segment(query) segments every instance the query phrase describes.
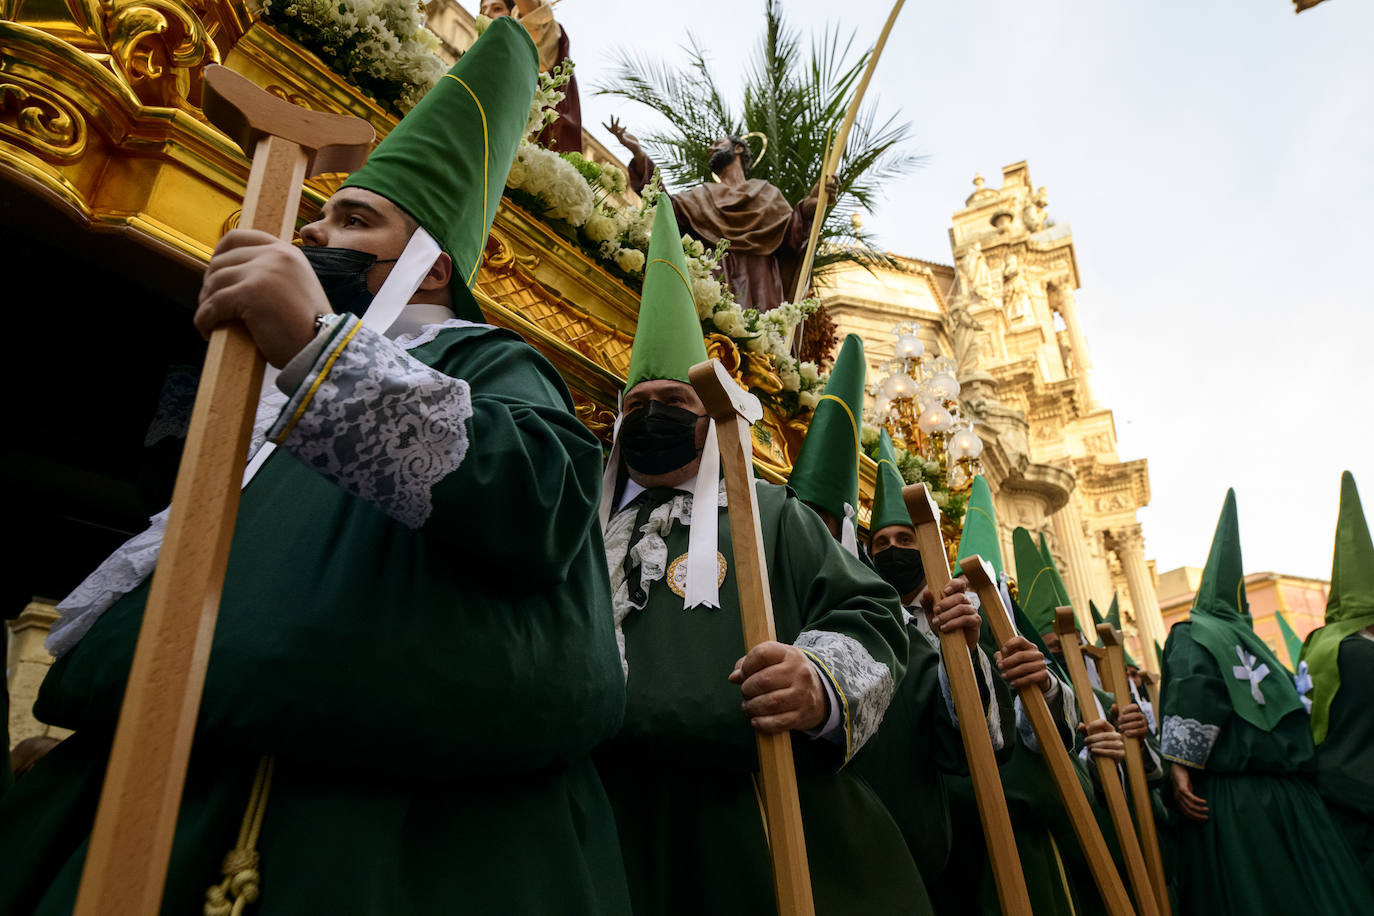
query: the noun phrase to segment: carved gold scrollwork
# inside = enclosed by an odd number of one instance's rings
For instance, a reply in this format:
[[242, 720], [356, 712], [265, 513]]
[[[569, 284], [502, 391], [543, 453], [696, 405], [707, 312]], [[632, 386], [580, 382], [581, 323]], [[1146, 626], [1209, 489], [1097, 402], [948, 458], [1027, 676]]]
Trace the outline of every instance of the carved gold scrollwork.
[[301, 107], [311, 110], [320, 110], [316, 101], [279, 84], [269, 84], [266, 88], [267, 92], [281, 99]]
[[578, 391], [572, 393], [577, 418], [606, 445], [610, 445], [612, 432], [616, 418], [616, 411], [595, 401]]
[[192, 8], [176, 0], [112, 0], [106, 22], [110, 50], [117, 67], [144, 104], [177, 108], [193, 112], [199, 109], [203, 66], [220, 61], [220, 54], [200, 18]]
[[58, 162], [70, 162], [79, 159], [85, 153], [87, 142], [87, 128], [83, 116], [75, 106], [35, 83], [13, 75], [1, 75], [0, 80], [0, 138], [30, 151], [45, 159]]

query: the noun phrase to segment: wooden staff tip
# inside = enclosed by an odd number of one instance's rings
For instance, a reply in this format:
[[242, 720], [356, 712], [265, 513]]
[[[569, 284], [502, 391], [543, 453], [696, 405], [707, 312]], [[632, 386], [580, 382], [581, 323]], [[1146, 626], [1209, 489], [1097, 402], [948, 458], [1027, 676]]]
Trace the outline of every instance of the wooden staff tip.
[[959, 562], [961, 569], [971, 588], [976, 591], [986, 588], [995, 588], [996, 584], [992, 567], [978, 555], [974, 554], [960, 559]]
[[1105, 622], [1097, 625], [1097, 632], [1104, 645], [1108, 647], [1115, 647], [1121, 645], [1121, 633], [1111, 623]]
[[939, 508], [924, 484], [911, 484], [902, 487], [902, 496], [913, 524], [917, 526], [933, 523], [938, 525], [941, 517]]
[[1056, 608], [1055, 615], [1054, 630], [1062, 637], [1077, 634], [1074, 609], [1068, 606], [1061, 606]]
[[251, 157], [260, 138], [275, 136], [299, 146], [306, 156], [306, 175], [311, 176], [327, 172], [350, 172], [356, 170], [366, 159], [375, 138], [375, 131], [367, 121], [353, 116], [309, 110], [280, 98], [261, 88], [245, 77], [223, 66], [211, 65], [203, 70], [202, 109], [208, 121], [234, 141]]
[[717, 359], [712, 358], [689, 368], [689, 380], [710, 416], [717, 421], [740, 416], [752, 424], [762, 417], [762, 409], [759, 400], [735, 381]]

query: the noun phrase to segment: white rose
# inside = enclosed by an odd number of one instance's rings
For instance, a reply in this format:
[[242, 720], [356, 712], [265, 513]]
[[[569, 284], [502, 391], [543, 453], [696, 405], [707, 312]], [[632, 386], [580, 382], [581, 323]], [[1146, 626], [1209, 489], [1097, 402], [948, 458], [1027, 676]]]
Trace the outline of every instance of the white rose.
[[708, 277], [706, 278], [699, 278], [692, 281], [692, 292], [699, 319], [705, 319], [712, 316], [714, 308], [721, 298], [722, 294], [721, 284], [717, 281]]
[[811, 361], [805, 361], [800, 363], [800, 375], [804, 382], [815, 383], [819, 381], [819, 370], [817, 364]]
[[645, 255], [636, 249], [622, 248], [615, 254], [615, 260], [618, 266], [627, 273], [636, 273], [642, 271], [645, 263]]
[[814, 410], [819, 403], [820, 399], [820, 394], [813, 390], [799, 392], [799, 403], [801, 408]]
[[599, 210], [587, 219], [584, 228], [589, 238], [594, 242], [601, 243], [612, 241], [620, 236], [621, 228], [619, 220], [614, 214], [609, 214]]

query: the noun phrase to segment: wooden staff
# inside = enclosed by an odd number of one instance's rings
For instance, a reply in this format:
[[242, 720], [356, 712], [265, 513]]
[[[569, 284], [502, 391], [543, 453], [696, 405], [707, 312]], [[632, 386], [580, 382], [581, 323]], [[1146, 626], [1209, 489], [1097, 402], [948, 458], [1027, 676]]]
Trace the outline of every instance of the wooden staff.
[[[236, 515], [242, 477], [265, 363], [242, 323], [217, 328], [211, 336], [175, 486], [164, 540], [148, 597], [93, 829], [75, 909], [77, 916], [148, 916], [159, 909]], [[221, 66], [204, 69], [204, 113], [208, 119], [253, 155], [240, 225], [292, 238], [303, 178], [323, 171], [353, 171], [366, 157], [375, 133], [362, 119], [306, 110], [277, 98]]]
[[[1139, 738], [1124, 737], [1127, 774], [1133, 801], [1139, 838], [1161, 916], [1171, 916], [1167, 886], [1154, 816], [1150, 791], [1147, 784]], [[1109, 623], [1103, 622], [1096, 627], [1105, 648], [1104, 658], [1100, 668], [1105, 689], [1115, 695], [1119, 710], [1132, 701], [1125, 669], [1121, 633]]]
[[[1142, 916], [1159, 916], [1159, 910], [1134, 830], [1121, 781], [1114, 761], [1089, 753], [1096, 768], [1126, 867], [1137, 909]], [[1055, 631], [1059, 634], [1061, 647], [1084, 722], [1092, 721], [1099, 718], [1072, 607], [1056, 608]]]
[[1156, 730], [1161, 713], [1160, 696], [1160, 677], [1152, 672], [1141, 670], [1141, 677], [1152, 705], [1156, 720]]
[[[941, 652], [949, 682], [1002, 912], [1006, 916], [1030, 915], [1032, 911], [984, 710], [965, 636], [961, 633], [938, 632]], [[914, 484], [903, 487], [902, 495], [914, 527], [928, 589], [937, 602], [952, 578], [940, 528], [940, 511], [923, 484]]]
[[[736, 384], [716, 358], [691, 367], [688, 378], [715, 423], [725, 484], [740, 610], [746, 650], [776, 638], [761, 523], [758, 509], [752, 465], [751, 424], [763, 415], [759, 400]], [[790, 735], [756, 733], [765, 816], [768, 833], [779, 916], [812, 916], [814, 907]]]
[[[1058, 793], [1065, 808], [1108, 912], [1114, 916], [1132, 916], [1134, 912], [1129, 897], [1058, 730], [1041, 689], [1034, 686], [1019, 688], [1019, 695]], [[981, 602], [984, 616], [998, 645], [1004, 645], [1016, 635], [1015, 627], [1004, 605], [991, 568], [979, 557], [975, 555], [960, 560], [961, 569]]]
[[805, 255], [800, 265], [797, 281], [792, 301], [799, 302], [807, 290], [819, 236], [821, 225], [825, 217], [828, 198], [826, 178], [835, 174], [847, 143], [847, 139], [887, 39], [904, 4], [904, 0], [896, 0], [870, 56], [854, 96], [838, 131], [835, 135], [823, 158], [817, 207], [813, 220]]

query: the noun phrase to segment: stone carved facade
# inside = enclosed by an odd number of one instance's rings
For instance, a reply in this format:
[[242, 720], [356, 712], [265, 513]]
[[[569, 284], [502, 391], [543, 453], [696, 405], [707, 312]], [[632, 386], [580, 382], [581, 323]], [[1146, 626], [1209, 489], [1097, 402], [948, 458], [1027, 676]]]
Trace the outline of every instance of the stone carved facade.
[[1114, 417], [1097, 399], [1090, 353], [1077, 310], [1078, 269], [1071, 231], [1049, 217], [1047, 190], [1033, 186], [1025, 162], [1004, 167], [1001, 188], [989, 188], [980, 176], [964, 206], [954, 214], [950, 235], [955, 268], [910, 258], [897, 259], [902, 271], [847, 269], [831, 276], [823, 300], [842, 332], [863, 336], [872, 379], [892, 353], [894, 325], [914, 320], [929, 352], [951, 355], [958, 361], [965, 409], [985, 445], [982, 462], [996, 503], [1005, 556], [1011, 557], [1011, 531], [1018, 526], [1045, 533], [1083, 626], [1091, 631], [1090, 598], [1104, 614], [1115, 592], [1119, 597], [1128, 650], [1139, 662], [1155, 670], [1153, 641], [1164, 641], [1153, 564], [1146, 559], [1144, 538], [1136, 513], [1151, 500], [1146, 460], [1121, 461], [1117, 453]]

